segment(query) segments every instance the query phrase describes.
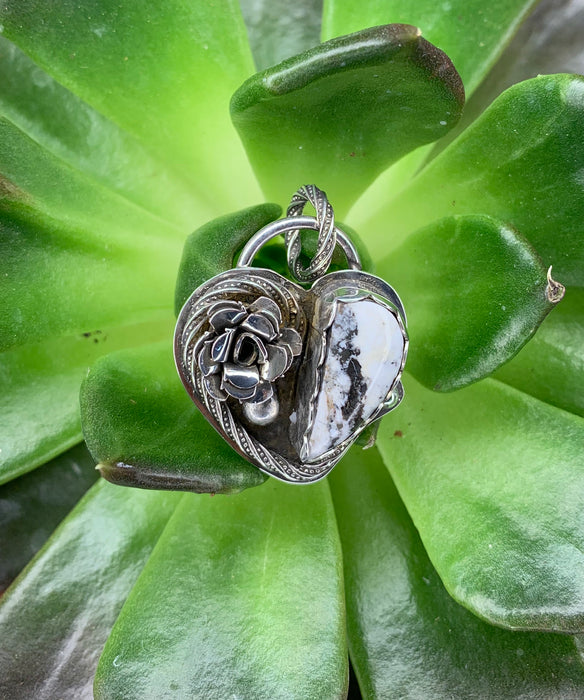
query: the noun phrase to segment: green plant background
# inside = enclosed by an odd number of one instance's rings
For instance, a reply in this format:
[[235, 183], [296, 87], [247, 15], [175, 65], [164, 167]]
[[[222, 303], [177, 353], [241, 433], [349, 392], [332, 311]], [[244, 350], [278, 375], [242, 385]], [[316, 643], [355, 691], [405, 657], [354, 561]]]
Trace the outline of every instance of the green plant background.
[[[431, 0], [311, 1], [156, 2], [4, 0], [0, 13], [0, 587], [0, 696], [10, 698], [343, 698], [583, 698], [584, 558], [584, 95], [581, 3], [516, 0]], [[298, 185], [313, 181], [327, 191], [340, 217], [358, 233], [366, 265], [396, 286], [408, 311], [411, 346], [402, 405], [381, 423], [375, 449], [353, 448], [325, 482], [301, 489], [270, 480], [228, 448], [192, 406], [176, 375], [170, 350], [175, 310], [195, 286], [230, 265], [250, 233], [277, 217]], [[567, 292], [556, 308], [546, 273], [550, 265]], [[283, 249], [272, 245], [260, 263], [280, 266]]]

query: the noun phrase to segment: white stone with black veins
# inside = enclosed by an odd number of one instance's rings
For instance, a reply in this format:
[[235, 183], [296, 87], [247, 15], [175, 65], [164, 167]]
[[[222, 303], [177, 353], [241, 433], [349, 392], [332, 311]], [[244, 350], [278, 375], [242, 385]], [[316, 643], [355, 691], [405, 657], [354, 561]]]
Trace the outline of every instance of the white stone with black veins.
[[387, 307], [371, 298], [352, 300], [339, 300], [335, 317], [331, 330], [321, 387], [316, 402], [316, 414], [303, 457], [303, 461], [313, 461], [351, 435], [357, 426], [368, 420], [386, 398], [400, 370], [404, 349], [404, 336], [396, 318]]

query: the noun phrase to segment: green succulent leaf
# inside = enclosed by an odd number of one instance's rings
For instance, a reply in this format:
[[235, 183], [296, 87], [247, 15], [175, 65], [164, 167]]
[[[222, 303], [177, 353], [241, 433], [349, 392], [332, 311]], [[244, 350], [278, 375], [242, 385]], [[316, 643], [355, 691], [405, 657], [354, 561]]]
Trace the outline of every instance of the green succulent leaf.
[[134, 323], [157, 322], [167, 317], [173, 295], [171, 271], [176, 270], [180, 253], [178, 248], [147, 238], [136, 240], [132, 243], [92, 239], [79, 229], [66, 227], [60, 222], [40, 217], [27, 207], [0, 213], [0, 254], [5, 271], [0, 278], [0, 349], [4, 350], [21, 344], [38, 342], [46, 338], [93, 331], [99, 327]]
[[584, 218], [583, 176], [584, 160], [584, 77], [557, 75], [538, 77], [510, 88], [465, 132], [423, 170], [407, 188], [378, 212], [369, 225], [377, 242], [385, 239], [388, 222], [392, 223], [396, 243], [412, 231], [439, 217], [455, 214], [487, 214], [506, 222], [519, 231], [533, 244], [547, 266], [553, 264], [556, 278], [565, 283], [584, 287], [584, 246], [582, 242], [582, 222]]
[[570, 288], [560, 306], [544, 322], [534, 337], [512, 361], [499, 369], [495, 377], [541, 400], [584, 417], [584, 289]]
[[99, 662], [94, 689], [96, 700], [115, 698], [198, 697], [210, 700], [237, 697], [271, 700], [282, 698], [345, 698], [347, 689], [347, 661], [341, 554], [330, 494], [325, 482], [301, 490], [271, 479], [263, 488], [249, 490], [233, 498], [185, 495], [121, 612]]
[[126, 132], [57, 82], [8, 40], [0, 36], [0, 68], [3, 78], [0, 102], [2, 137], [0, 141], [0, 171], [40, 206], [50, 210], [55, 218], [72, 217], [90, 223], [92, 233], [97, 227], [97, 221], [105, 221], [107, 233], [118, 229], [120, 218], [128, 228], [133, 217], [144, 216], [137, 230], [142, 231], [150, 226], [157, 226], [159, 235], [176, 235], [165, 221], [187, 230], [203, 216], [208, 216], [205, 203], [197, 199], [195, 192]]
[[247, 27], [250, 44], [257, 69], [262, 70], [286, 59], [319, 43], [322, 11], [322, 0], [295, 0], [294, 11], [290, 13], [290, 3], [286, 0], [240, 0], [241, 9]]
[[412, 522], [376, 450], [361, 451], [353, 450], [334, 471], [330, 479], [343, 550], [347, 606], [349, 648], [363, 698], [426, 698], [456, 700], [487, 697], [491, 700], [515, 700], [520, 697], [544, 700], [563, 700], [579, 697], [584, 683], [584, 671], [580, 654], [573, 638], [554, 634], [503, 630], [485, 623], [460, 606], [449, 596], [430, 562]]
[[174, 493], [119, 489], [100, 479], [56, 531], [42, 550], [5, 594], [0, 603], [0, 696], [7, 698], [34, 698], [38, 700], [89, 697], [99, 655], [121, 607], [150, 554], [155, 543], [181, 496]]
[[[324, 0], [322, 37], [326, 39], [390, 21], [412, 24], [419, 27], [424, 37], [447, 54], [460, 74], [468, 97], [472, 95], [481, 83], [538, 0], [492, 0], [486, 3], [481, 0], [449, 0], [445, 3], [431, 0], [369, 0], [365, 3], [355, 0]], [[400, 189], [413, 176], [429, 155], [432, 147], [426, 147], [409, 154], [387, 171], [359, 205], [359, 210], [365, 212], [384, 204], [388, 198], [388, 194]], [[445, 142], [459, 129], [461, 122], [470, 123], [467, 119], [469, 109], [465, 109], [462, 119], [446, 137]]]
[[581, 460], [584, 448], [584, 419], [543, 403], [504, 384], [488, 379], [457, 394], [445, 395], [423, 389], [410, 376], [405, 379], [407, 398], [396, 412], [383, 421], [376, 441], [431, 559], [450, 594], [478, 616], [494, 624], [515, 629], [537, 629], [580, 633], [584, 628], [584, 529], [581, 514], [584, 509], [584, 476]]
[[212, 493], [230, 493], [261, 484], [268, 477], [237, 454], [215, 431], [196, 408], [179, 380], [172, 355], [171, 337], [167, 341], [107, 355], [96, 362], [81, 387], [81, 415], [85, 439], [103, 475], [113, 483], [157, 489], [168, 489]]
[[[256, 188], [242, 149], [230, 124], [226, 108], [231, 92], [254, 70], [244, 25], [237, 2], [230, 0], [213, 3], [185, 3], [178, 0], [120, 6], [118, 0], [89, 0], [80, 5], [76, 0], [57, 0], [49, 5], [42, 0], [24, 0], [2, 4], [0, 18], [4, 35], [30, 57], [53, 78], [105, 117], [133, 136], [158, 159], [166, 163], [202, 198], [227, 208], [243, 206]], [[225, 188], [225, 182], [238, 181], [237, 188]]]
[[522, 25], [483, 80], [467, 104], [463, 116], [455, 128], [448, 134], [447, 141], [464, 129], [495, 99], [506, 89], [519, 82], [547, 74], [561, 73], [584, 74], [584, 49], [581, 39], [584, 28], [584, 12], [581, 6], [575, 4], [570, 0], [539, 0], [534, 10]]
[[468, 95], [473, 92], [509, 41], [537, 0], [495, 0], [486, 4], [483, 0], [450, 0], [446, 4], [429, 0], [418, 0], [414, 3], [409, 0], [369, 0], [365, 3], [360, 0], [324, 0], [322, 36], [326, 39], [360, 30], [366, 27], [383, 24], [389, 21], [413, 24], [420, 27], [425, 37], [449, 55], [461, 76]]
[[405, 154], [444, 135], [458, 121], [464, 101], [464, 91], [459, 76], [446, 55], [420, 37], [418, 29], [407, 25], [385, 25], [329, 41], [252, 77], [238, 89], [231, 100], [231, 113], [255, 171], [268, 198], [284, 204], [301, 184], [314, 181], [327, 192], [339, 215], [343, 214], [379, 173]]
[[169, 312], [166, 319], [138, 325], [93, 328], [77, 335], [49, 339], [25, 345], [0, 353], [0, 381], [2, 388], [0, 395], [0, 442], [2, 449], [0, 456], [0, 483], [10, 480], [38, 466], [82, 440], [79, 412], [79, 387], [93, 362], [99, 357], [112, 351], [142, 342], [154, 342], [163, 337], [169, 337], [172, 331], [172, 318]]
[[34, 471], [0, 488], [0, 595], [11, 582], [37, 552], [60, 522], [97, 478], [94, 461], [84, 445], [80, 444]]
[[23, 211], [32, 213], [37, 221], [55, 220], [64, 228], [82, 231], [84, 238], [102, 243], [128, 243], [138, 231], [144, 240], [169, 239], [169, 245], [182, 233], [180, 229], [132, 202], [64, 162], [61, 157], [42, 147], [36, 140], [17, 127], [8, 119], [0, 115], [0, 211], [15, 212]]
[[186, 239], [177, 279], [175, 294], [175, 311], [177, 315], [188, 298], [201, 284], [216, 275], [233, 267], [236, 254], [257, 231], [280, 216], [282, 210], [280, 206], [273, 204], [263, 204], [217, 218], [199, 228]]
[[411, 235], [399, 249], [378, 264], [380, 275], [391, 280], [400, 294], [408, 311], [408, 328], [411, 344], [407, 369], [426, 386], [442, 391], [457, 389], [485, 377], [518, 352], [532, 335], [560, 296], [547, 280], [546, 271], [530, 245], [503, 223], [485, 216], [452, 216], [440, 220]]

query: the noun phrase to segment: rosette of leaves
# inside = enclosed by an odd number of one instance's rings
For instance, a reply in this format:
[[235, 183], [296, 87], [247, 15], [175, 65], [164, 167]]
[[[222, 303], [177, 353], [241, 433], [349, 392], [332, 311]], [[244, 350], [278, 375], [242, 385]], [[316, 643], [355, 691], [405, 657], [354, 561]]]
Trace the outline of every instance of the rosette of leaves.
[[[2, 77], [0, 88], [0, 247], [1, 436], [0, 557], [4, 586], [57, 528], [3, 596], [0, 611], [0, 696], [10, 698], [226, 698], [335, 698], [347, 695], [348, 651], [354, 668], [350, 693], [370, 698], [584, 698], [584, 674], [578, 639], [584, 625], [583, 428], [584, 268], [584, 93], [581, 3], [547, 1], [519, 28], [536, 3], [526, 0], [428, 2], [327, 0], [322, 11], [315, 3], [157, 2], [5, 0], [0, 9]], [[359, 232], [373, 269], [398, 289], [408, 311], [411, 346], [403, 405], [382, 422], [375, 449], [353, 450], [325, 482], [298, 489], [269, 480], [231, 451], [198, 414], [180, 384], [172, 363], [173, 295], [177, 308], [200, 283], [231, 265], [249, 235], [277, 216], [296, 187], [311, 181], [326, 190], [339, 218]], [[108, 480], [147, 488], [122, 488], [101, 478], [64, 517], [92, 480], [93, 460], [76, 445], [82, 438], [78, 397], [81, 381], [81, 412], [86, 442]], [[275, 268], [283, 255], [275, 245], [261, 262]], [[546, 275], [550, 265], [567, 294], [547, 318], [563, 291]]]

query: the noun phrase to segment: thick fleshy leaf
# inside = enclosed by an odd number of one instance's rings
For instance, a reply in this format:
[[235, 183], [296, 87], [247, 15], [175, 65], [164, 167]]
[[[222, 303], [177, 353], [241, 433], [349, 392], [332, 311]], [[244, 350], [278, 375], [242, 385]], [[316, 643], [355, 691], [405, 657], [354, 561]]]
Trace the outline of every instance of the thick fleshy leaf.
[[[486, 3], [482, 0], [449, 0], [443, 3], [430, 0], [369, 0], [365, 3], [355, 0], [324, 0], [322, 39], [327, 39], [370, 26], [392, 22], [404, 22], [419, 26], [423, 36], [447, 54], [460, 74], [468, 97], [474, 93], [499, 57], [531, 9], [539, 0], [492, 0]], [[356, 206], [354, 222], [358, 222], [380, 208], [394, 192], [402, 189], [432, 152], [432, 147], [428, 146], [409, 154], [384, 173]], [[466, 118], [469, 108], [465, 108], [462, 119], [447, 136], [436, 144], [436, 149], [455, 132], [459, 132], [461, 122], [470, 123]]]
[[349, 647], [364, 698], [422, 698], [464, 700], [468, 698], [562, 700], [580, 698], [584, 693], [584, 670], [581, 656], [573, 638], [548, 633], [514, 632], [486, 624], [457, 604], [446, 592], [421, 543], [418, 535], [376, 451], [355, 450], [334, 470], [330, 480], [343, 549], [347, 606]]
[[270, 479], [268, 483], [232, 498], [185, 495], [121, 612], [99, 662], [94, 689], [96, 699], [160, 697], [194, 697], [209, 700], [240, 697], [267, 700], [278, 698], [313, 698], [328, 700], [347, 696], [347, 660], [341, 554], [334, 514], [327, 485], [322, 483], [300, 490]]
[[421, 38], [417, 28], [406, 25], [386, 25], [329, 41], [250, 78], [234, 95], [231, 102], [231, 114], [267, 197], [284, 204], [301, 184], [315, 182], [325, 191], [341, 216], [379, 173], [405, 154], [422, 145], [442, 137], [458, 121], [464, 100], [464, 91], [458, 74], [445, 54]]
[[584, 246], [582, 242], [582, 223], [584, 219], [584, 138], [584, 78], [578, 76], [559, 75], [538, 77], [509, 89], [462, 135], [424, 169], [420, 175], [396, 198], [381, 210], [368, 225], [371, 231], [369, 242], [386, 240], [389, 221], [396, 243], [412, 231], [439, 217], [455, 214], [487, 214], [506, 222], [521, 232], [533, 245], [547, 266], [553, 264], [556, 279], [564, 283], [584, 286]]
[[365, 3], [359, 0], [325, 0], [322, 32], [324, 40], [371, 26], [394, 22], [402, 22], [419, 26], [426, 38], [449, 55], [461, 76], [468, 95], [475, 89], [506, 45], [537, 0], [497, 0], [487, 3], [482, 0], [451, 0], [446, 3], [423, 0], [369, 0]]
[[322, 0], [296, 0], [293, 6], [286, 0], [240, 0], [241, 9], [247, 27], [250, 44], [257, 69], [262, 70], [286, 59], [319, 43], [322, 11]]
[[135, 238], [133, 242], [97, 240], [79, 229], [66, 227], [63, 223], [44, 217], [25, 207], [0, 212], [0, 254], [5, 271], [0, 277], [0, 350], [27, 343], [39, 342], [46, 338], [93, 331], [99, 327], [146, 322], [167, 317], [173, 296], [172, 283], [180, 254], [178, 241], [173, 245], [159, 240]]
[[[205, 206], [176, 174], [171, 172], [126, 132], [58, 83], [8, 40], [0, 36], [0, 69], [3, 78], [0, 96], [0, 114], [4, 120], [0, 144], [0, 170], [6, 178], [10, 170], [17, 186], [35, 196], [36, 204], [41, 198], [45, 206], [54, 205], [56, 217], [76, 215], [93, 221], [109, 217], [108, 232], [121, 216], [127, 229], [133, 208], [142, 208], [188, 231], [202, 217], [209, 216]], [[104, 187], [117, 192], [117, 197], [103, 192]], [[160, 234], [169, 228], [158, 222]], [[144, 223], [138, 229], [143, 233]]]
[[170, 336], [165, 342], [110, 354], [95, 363], [84, 382], [81, 391], [81, 416], [85, 439], [104, 476], [114, 483], [149, 488], [218, 493], [230, 493], [263, 483], [267, 476], [239, 456], [215, 431], [196, 408], [180, 382], [172, 357], [172, 341]]
[[584, 6], [581, 1], [567, 0], [541, 0], [534, 11], [522, 25], [467, 104], [463, 116], [457, 126], [447, 137], [447, 141], [470, 124], [502, 91], [519, 82], [545, 74], [564, 73], [584, 74], [584, 47], [582, 40], [584, 29]]
[[281, 207], [274, 204], [263, 204], [217, 218], [204, 225], [189, 236], [185, 243], [177, 280], [175, 294], [175, 311], [177, 315], [186, 301], [197, 287], [217, 274], [233, 267], [236, 254], [255, 233], [264, 226], [279, 217], [281, 213]]
[[490, 379], [453, 395], [443, 395], [424, 389], [410, 377], [405, 377], [407, 399], [381, 425], [377, 443], [433, 563], [452, 596], [483, 619], [510, 628], [581, 632], [584, 628], [584, 471], [581, 464], [584, 451], [584, 420]]
[[0, 594], [5, 589], [42, 546], [59, 523], [97, 478], [94, 461], [84, 445], [80, 444], [45, 465], [31, 474], [26, 475], [0, 488]]
[[138, 233], [143, 240], [174, 239], [183, 235], [182, 230], [116, 193], [65, 163], [59, 155], [54, 155], [4, 117], [0, 115], [0, 177], [2, 184], [0, 208], [9, 212], [24, 210], [36, 214], [35, 221], [48, 219], [60, 222], [63, 228], [83, 233], [84, 239], [98, 242], [123, 243]]
[[408, 315], [408, 330], [411, 342], [407, 368], [420, 381], [434, 390], [448, 391], [462, 387], [486, 376], [518, 352], [561, 296], [563, 289], [558, 290], [547, 280], [546, 271], [531, 246], [503, 223], [484, 216], [453, 217], [439, 220], [409, 237], [401, 247], [379, 264], [379, 274], [394, 284], [405, 304]]
[[16, 477], [45, 462], [82, 439], [79, 411], [79, 387], [90, 366], [98, 357], [118, 349], [170, 337], [172, 330], [172, 318], [169, 311], [167, 319], [141, 325], [95, 328], [76, 335], [45, 340], [39, 343], [33, 343], [0, 353], [0, 414], [2, 418], [0, 425], [0, 484]]
[[[89, 0], [81, 4], [74, 0], [58, 0], [48, 5], [42, 0], [8, 0], [0, 8], [0, 19], [4, 34], [50, 75], [108, 119], [137, 138], [141, 144], [180, 173], [200, 196], [227, 206], [243, 206], [255, 190], [255, 185], [236, 135], [229, 123], [226, 108], [231, 93], [253, 70], [245, 29], [236, 0], [213, 3], [186, 3], [176, 0], [161, 3], [121, 4], [116, 0]], [[237, 182], [237, 187], [229, 188], [224, 183]]]
[[91, 698], [91, 686], [99, 655], [121, 607], [149, 556], [162, 530], [180, 498], [180, 494], [120, 489], [101, 480], [89, 492], [49, 540], [46, 545], [5, 594], [0, 604], [0, 696], [14, 700], [53, 700], [57, 698]]
[[534, 337], [511, 362], [503, 366], [497, 373], [495, 377], [513, 386], [546, 402], [577, 414], [584, 417], [584, 289], [573, 288], [568, 290], [566, 297], [555, 311], [545, 321]]

